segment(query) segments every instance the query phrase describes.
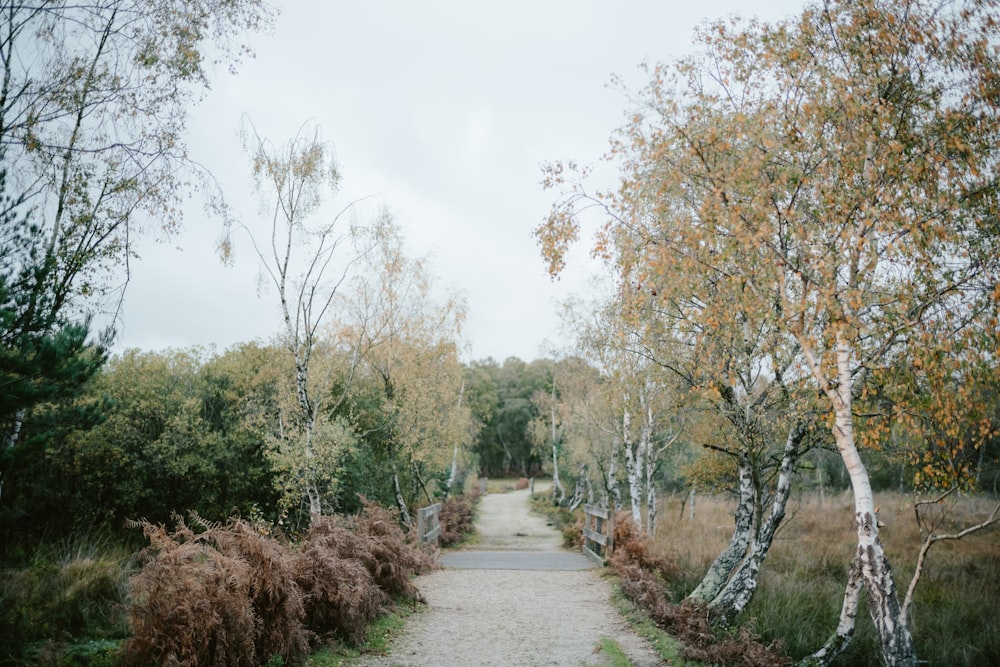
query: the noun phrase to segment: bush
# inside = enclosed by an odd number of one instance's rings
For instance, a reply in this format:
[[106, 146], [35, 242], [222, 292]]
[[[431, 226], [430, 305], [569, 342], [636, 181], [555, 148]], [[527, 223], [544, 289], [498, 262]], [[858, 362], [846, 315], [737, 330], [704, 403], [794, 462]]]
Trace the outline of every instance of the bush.
[[221, 553], [196, 535], [178, 519], [179, 528], [169, 535], [163, 527], [144, 523], [142, 527], [152, 546], [152, 554], [141, 570], [132, 580], [133, 603], [131, 617], [133, 635], [125, 647], [125, 665], [252, 665], [255, 658], [254, 640], [257, 622], [251, 599], [252, 570], [246, 560]]
[[475, 532], [473, 521], [474, 517], [475, 505], [479, 497], [478, 493], [461, 495], [449, 497], [442, 502], [439, 519], [441, 528], [439, 542], [442, 547], [448, 547], [456, 545]]
[[401, 527], [397, 512], [362, 499], [363, 511], [349, 520], [348, 524], [365, 543], [360, 556], [379, 587], [389, 595], [412, 601], [425, 601], [411, 581], [411, 576], [430, 570], [434, 565], [433, 557], [407, 538]]
[[296, 664], [307, 654], [309, 646], [305, 620], [305, 611], [301, 590], [295, 579], [294, 559], [289, 548], [276, 540], [263, 535], [257, 528], [242, 520], [233, 520], [227, 526], [210, 530], [203, 538], [211, 541], [219, 551], [231, 557], [239, 558], [250, 566], [251, 577], [249, 595], [257, 621], [254, 641], [257, 664], [266, 664], [273, 656], [280, 656], [285, 664]]
[[362, 642], [367, 627], [379, 616], [389, 597], [376, 583], [374, 577], [360, 557], [364, 548], [364, 542], [343, 524], [343, 520], [335, 517], [315, 517], [295, 564], [295, 578], [303, 593], [307, 624], [311, 631], [322, 637], [337, 637], [354, 644]]
[[0, 657], [23, 663], [32, 655], [40, 657], [61, 655], [67, 647], [79, 642], [103, 641], [116, 645], [127, 633], [124, 610], [128, 573], [128, 557], [101, 543], [84, 546], [71, 545], [60, 553], [56, 547], [46, 547], [38, 550], [25, 567], [0, 570]]
[[432, 567], [430, 556], [408, 541], [395, 512], [380, 507], [362, 498], [363, 511], [354, 517], [315, 517], [297, 561], [296, 578], [304, 593], [308, 628], [321, 635], [332, 635], [355, 644], [362, 642], [367, 628], [383, 611], [385, 605], [394, 598], [423, 602], [422, 596], [410, 580], [411, 576]]

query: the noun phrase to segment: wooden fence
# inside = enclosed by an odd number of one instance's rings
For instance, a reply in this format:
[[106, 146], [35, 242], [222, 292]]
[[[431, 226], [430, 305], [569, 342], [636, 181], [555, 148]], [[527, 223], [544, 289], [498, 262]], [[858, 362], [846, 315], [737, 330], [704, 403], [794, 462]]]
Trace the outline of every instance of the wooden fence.
[[605, 565], [612, 555], [613, 547], [614, 515], [612, 509], [588, 505], [584, 505], [585, 519], [583, 530], [584, 538], [583, 553], [600, 565]]
[[430, 543], [434, 545], [436, 555], [439, 550], [438, 544], [441, 530], [440, 521], [440, 515], [441, 503], [434, 504], [417, 510], [417, 525], [419, 540], [422, 543]]

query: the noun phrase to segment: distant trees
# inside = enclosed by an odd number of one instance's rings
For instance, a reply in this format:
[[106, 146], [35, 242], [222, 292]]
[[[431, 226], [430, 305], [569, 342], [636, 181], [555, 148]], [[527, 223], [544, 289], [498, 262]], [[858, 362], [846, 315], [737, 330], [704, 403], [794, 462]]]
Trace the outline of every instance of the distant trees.
[[543, 456], [531, 434], [530, 423], [539, 416], [538, 406], [531, 401], [538, 391], [550, 391], [549, 360], [536, 360], [529, 363], [512, 356], [500, 365], [493, 358], [472, 362], [466, 371], [466, 393], [470, 408], [480, 427], [474, 446], [474, 451], [478, 457], [481, 474], [494, 477], [511, 476], [535, 476], [542, 470]]

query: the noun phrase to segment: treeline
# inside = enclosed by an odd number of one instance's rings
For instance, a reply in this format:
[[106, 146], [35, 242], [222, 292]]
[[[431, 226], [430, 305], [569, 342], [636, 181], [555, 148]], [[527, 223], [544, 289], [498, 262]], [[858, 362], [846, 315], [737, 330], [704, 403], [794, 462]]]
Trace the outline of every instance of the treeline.
[[[98, 527], [122, 535], [126, 520], [144, 519], [156, 523], [169, 523], [172, 514], [193, 511], [211, 521], [236, 516], [263, 520], [299, 531], [308, 527], [308, 512], [282, 437], [294, 429], [294, 400], [287, 354], [279, 347], [247, 343], [215, 355], [201, 350], [176, 350], [159, 353], [134, 350], [111, 359], [71, 400], [44, 404], [22, 415], [18, 444], [4, 463], [4, 494], [0, 501], [3, 543], [10, 545], [27, 536], [53, 536]], [[338, 512], [351, 514], [361, 508], [361, 496], [386, 506], [397, 506], [396, 485], [407, 509], [439, 499], [446, 492], [456, 446], [460, 451], [456, 464], [462, 478], [470, 472], [466, 440], [432, 439], [407, 442], [399, 435], [417, 406], [402, 400], [412, 388], [397, 386], [392, 400], [386, 395], [384, 379], [362, 369], [354, 369], [353, 388], [323, 419], [330, 492], [323, 502]], [[458, 393], [439, 404], [426, 405], [443, 427], [456, 418], [447, 407], [458, 409]], [[328, 350], [314, 361], [335, 366], [344, 356]], [[457, 364], [453, 348], [436, 361]], [[341, 393], [342, 385], [333, 382], [326, 391]], [[462, 489], [461, 477], [452, 486]], [[463, 438], [469, 433], [455, 426]]]

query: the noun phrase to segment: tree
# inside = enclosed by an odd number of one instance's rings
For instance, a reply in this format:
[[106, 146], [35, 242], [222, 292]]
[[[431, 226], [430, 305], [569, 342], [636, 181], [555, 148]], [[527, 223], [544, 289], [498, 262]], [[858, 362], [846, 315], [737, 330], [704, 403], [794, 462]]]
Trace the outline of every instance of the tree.
[[[52, 296], [40, 283], [44, 282], [46, 274], [44, 254], [39, 251], [41, 228], [16, 215], [17, 202], [4, 196], [0, 219], [3, 231], [0, 241], [0, 501], [4, 500], [3, 487], [12, 460], [23, 453], [15, 450], [22, 444], [21, 435], [36, 406], [71, 398], [79, 393], [100, 369], [107, 357], [106, 341], [95, 343], [88, 340], [90, 332], [89, 319], [76, 323], [70, 321], [49, 303]], [[5, 175], [0, 171], [0, 193], [4, 193]]]
[[311, 219], [319, 210], [325, 196], [337, 192], [341, 173], [331, 155], [331, 147], [322, 140], [319, 128], [302, 127], [295, 137], [279, 148], [260, 136], [248, 121], [243, 128], [244, 148], [249, 153], [252, 182], [262, 202], [262, 210], [270, 210], [270, 228], [264, 238], [257, 237], [246, 223], [238, 226], [249, 235], [266, 283], [276, 290], [284, 332], [280, 340], [292, 363], [295, 395], [298, 408], [297, 420], [283, 428], [278, 439], [278, 453], [293, 485], [307, 499], [310, 516], [320, 515], [334, 494], [331, 464], [337, 450], [353, 443], [349, 427], [341, 421], [320, 422], [320, 418], [336, 410], [322, 404], [331, 399], [326, 387], [316, 387], [317, 377], [312, 372], [313, 355], [319, 343], [320, 330], [352, 268], [378, 244], [377, 228], [387, 222], [380, 217], [370, 229], [348, 220], [347, 215], [354, 210], [354, 201], [329, 219], [314, 226]]
[[[621, 418], [617, 448], [624, 456], [633, 520], [641, 527], [643, 498], [648, 518], [656, 519], [655, 489], [651, 478], [667, 448], [680, 436], [675, 424], [670, 433], [656, 432], [656, 422], [676, 413], [679, 402], [713, 408], [725, 423], [702, 445], [729, 460], [725, 467], [728, 487], [738, 499], [732, 537], [690, 597], [708, 605], [714, 620], [732, 620], [746, 607], [757, 587], [758, 573], [784, 516], [796, 462], [808, 446], [806, 437], [814, 417], [808, 393], [796, 376], [799, 348], [768, 321], [769, 303], [760, 300], [739, 281], [696, 273], [661, 247], [662, 225], [655, 188], [591, 195], [576, 168], [557, 164], [547, 166], [548, 187], [567, 187], [563, 199], [557, 202], [548, 221], [536, 231], [551, 269], [557, 272], [561, 243], [579, 224], [580, 215], [598, 207], [608, 215], [596, 248], [614, 274], [616, 290], [607, 303], [598, 306], [599, 324], [584, 328], [587, 345], [599, 355], [606, 373], [620, 395], [611, 398]], [[727, 260], [744, 273], [753, 271], [753, 261], [742, 257]], [[656, 167], [635, 157], [634, 173], [647, 173]], [[719, 457], [704, 457], [704, 463], [718, 469]], [[647, 532], [656, 523], [646, 519]]]
[[[428, 474], [443, 475], [456, 449], [467, 446], [471, 437], [471, 411], [460, 401], [464, 378], [458, 355], [461, 327], [465, 317], [465, 303], [455, 295], [438, 302], [434, 298], [432, 276], [426, 259], [408, 257], [400, 229], [386, 217], [373, 250], [362, 261], [361, 270], [352, 278], [341, 316], [330, 337], [350, 347], [371, 373], [379, 392], [380, 417], [368, 430], [382, 439], [385, 457], [392, 468], [391, 482], [398, 508], [408, 524], [410, 503], [420, 491], [430, 503], [437, 494], [428, 489]], [[413, 481], [414, 491], [406, 495], [399, 479], [405, 471]]]
[[808, 7], [798, 18], [774, 25], [717, 23], [699, 34], [704, 52], [671, 66], [654, 67], [638, 113], [618, 144], [628, 173], [622, 195], [632, 201], [655, 201], [659, 232], [657, 247], [687, 274], [737, 287], [771, 313], [767, 323], [801, 350], [801, 380], [809, 380], [823, 398], [830, 415], [831, 432], [853, 487], [858, 546], [838, 630], [815, 659], [826, 662], [850, 639], [862, 585], [886, 664], [915, 664], [915, 651], [879, 534], [870, 477], [858, 447], [853, 407], [872, 371], [918, 343], [929, 342], [946, 353], [954, 339], [924, 339], [920, 332], [956, 313], [955, 325], [967, 326], [998, 297], [996, 150], [1000, 143], [1000, 59], [996, 58], [995, 2], [829, 2]]
[[183, 0], [104, 0], [83, 4], [60, 0], [40, 3], [3, 2], [0, 47], [0, 67], [4, 83], [0, 102], [0, 160], [9, 177], [8, 187], [21, 210], [30, 210], [38, 232], [32, 312], [68, 314], [112, 289], [105, 281], [134, 257], [133, 241], [147, 220], [156, 220], [166, 233], [178, 230], [181, 204], [189, 177], [203, 181], [208, 177], [188, 161], [184, 139], [188, 109], [208, 88], [207, 50], [234, 68], [247, 49], [240, 41], [246, 33], [268, 26], [273, 12], [262, 0], [190, 2]]
[[528, 363], [516, 357], [509, 357], [500, 366], [492, 359], [472, 363], [469, 372], [471, 381], [468, 387], [470, 403], [477, 418], [481, 423], [474, 448], [479, 458], [481, 474], [501, 476], [518, 473], [526, 477], [532, 476], [541, 468], [541, 461], [530, 433], [530, 423], [539, 415], [531, 400], [538, 390], [552, 387], [548, 382], [548, 361], [538, 360]]
[[[187, 110], [209, 85], [204, 54], [210, 49], [234, 68], [245, 49], [239, 42], [243, 34], [268, 25], [272, 11], [260, 0], [214, 0], [194, 4], [185, 0], [102, 0], [83, 4], [57, 0], [40, 3], [4, 2], [0, 8], [0, 170], [4, 175], [3, 236], [0, 278], [3, 282], [3, 346], [19, 363], [30, 359], [48, 364], [48, 369], [6, 368], [23, 400], [27, 377], [55, 379], [52, 373], [77, 376], [69, 381], [38, 381], [38, 386], [79, 386], [79, 370], [99, 368], [111, 331], [100, 344], [86, 343], [91, 312], [114, 289], [107, 280], [134, 257], [133, 240], [147, 220], [157, 220], [165, 232], [177, 231], [187, 177], [208, 180], [187, 158], [184, 137]], [[4, 416], [4, 456], [17, 444], [24, 412], [20, 408]]]

